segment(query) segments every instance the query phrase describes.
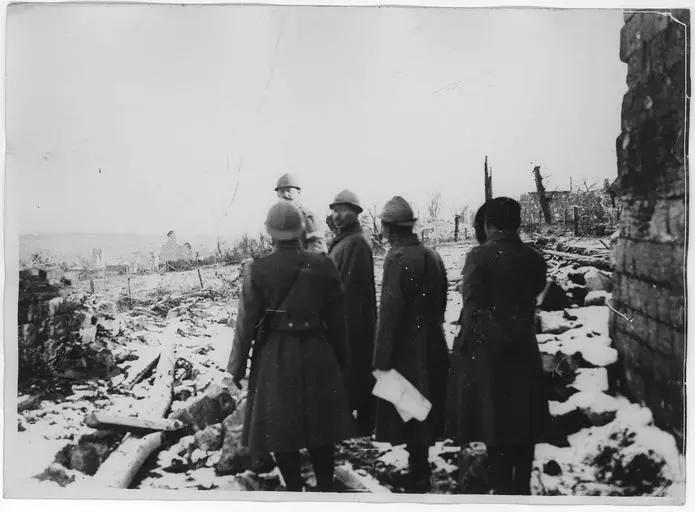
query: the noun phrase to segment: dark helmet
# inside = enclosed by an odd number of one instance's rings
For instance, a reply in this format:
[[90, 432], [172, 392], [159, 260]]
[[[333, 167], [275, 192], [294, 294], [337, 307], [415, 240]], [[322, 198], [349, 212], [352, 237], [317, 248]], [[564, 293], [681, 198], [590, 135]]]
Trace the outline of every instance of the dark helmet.
[[277, 191], [282, 188], [295, 188], [301, 191], [301, 185], [300, 187], [299, 182], [294, 175], [287, 173], [279, 178], [276, 184], [275, 191]]
[[292, 202], [284, 201], [280, 201], [271, 207], [267, 215], [267, 219], [265, 223], [266, 229], [273, 240], [288, 240], [297, 239], [301, 237], [304, 231], [304, 221], [303, 216], [299, 209]]
[[363, 211], [363, 209], [358, 198], [356, 194], [349, 190], [345, 189], [336, 195], [334, 201], [329, 205], [332, 209], [335, 205], [342, 204], [346, 204], [351, 206], [355, 208], [359, 214]]
[[407, 201], [400, 196], [395, 196], [384, 205], [380, 216], [383, 223], [399, 226], [413, 226], [417, 220], [414, 216], [413, 210]]

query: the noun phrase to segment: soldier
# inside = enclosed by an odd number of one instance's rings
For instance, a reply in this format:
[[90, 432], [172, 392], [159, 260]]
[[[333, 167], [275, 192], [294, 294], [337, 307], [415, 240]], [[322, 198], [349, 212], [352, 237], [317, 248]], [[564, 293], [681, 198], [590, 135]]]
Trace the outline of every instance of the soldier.
[[430, 488], [428, 450], [443, 430], [448, 359], [448, 352], [442, 327], [447, 298], [447, 278], [443, 262], [437, 253], [422, 244], [412, 230], [415, 220], [411, 206], [401, 197], [397, 196], [387, 202], [381, 214], [384, 235], [392, 245], [385, 259], [373, 367], [383, 372], [394, 368], [416, 387], [433, 405], [424, 423], [413, 419], [404, 424], [393, 404], [378, 398], [376, 413], [376, 440], [397, 444], [406, 443], [409, 454], [409, 479], [408, 490], [412, 492], [427, 492]]
[[167, 233], [167, 241], [161, 246], [159, 260], [165, 266], [165, 270], [174, 269], [173, 263], [178, 259], [179, 247], [177, 243], [175, 232], [172, 230]]
[[542, 291], [546, 280], [546, 264], [539, 254], [521, 242], [518, 233], [520, 222], [520, 207], [518, 202], [501, 196], [484, 204], [485, 240], [481, 246], [471, 249], [465, 261], [462, 286], [463, 304], [460, 320], [461, 330], [454, 342], [454, 358], [457, 368], [452, 394], [455, 405], [450, 409], [454, 414], [454, 435], [460, 445], [482, 440], [488, 447], [489, 479], [493, 492], [500, 494], [530, 495], [530, 478], [535, 445], [540, 439], [547, 421], [548, 410], [543, 391], [542, 363], [535, 334], [534, 317], [536, 296]]
[[325, 238], [325, 234], [322, 229], [318, 220], [314, 218], [314, 214], [299, 203], [298, 198], [301, 193], [301, 188], [297, 179], [292, 174], [284, 174], [278, 179], [275, 190], [280, 199], [292, 202], [298, 207], [303, 216], [305, 229], [305, 233], [302, 238], [303, 245], [309, 252], [327, 253], [327, 248]]
[[342, 282], [345, 294], [347, 338], [350, 356], [346, 378], [351, 408], [356, 415], [358, 435], [371, 436], [374, 427], [375, 399], [371, 392], [375, 382], [371, 372], [371, 361], [373, 353], [376, 318], [376, 305], [374, 275], [374, 266], [371, 246], [363, 233], [358, 217], [363, 210], [356, 195], [347, 189], [337, 195], [330, 207], [332, 211], [331, 219], [337, 233], [330, 245], [329, 255], [335, 263]]
[[308, 252], [302, 247], [300, 239], [304, 232], [302, 213], [289, 201], [280, 201], [269, 210], [265, 228], [273, 240], [273, 252], [248, 263], [244, 273], [234, 341], [228, 371], [239, 388], [246, 373], [248, 356], [252, 352], [242, 442], [253, 453], [273, 453], [289, 491], [301, 491], [303, 484], [300, 472], [300, 449], [308, 448], [316, 476], [318, 491], [333, 490], [334, 443], [352, 436], [352, 426], [342, 372], [346, 366], [347, 354], [343, 296], [340, 280], [334, 265], [327, 256]]

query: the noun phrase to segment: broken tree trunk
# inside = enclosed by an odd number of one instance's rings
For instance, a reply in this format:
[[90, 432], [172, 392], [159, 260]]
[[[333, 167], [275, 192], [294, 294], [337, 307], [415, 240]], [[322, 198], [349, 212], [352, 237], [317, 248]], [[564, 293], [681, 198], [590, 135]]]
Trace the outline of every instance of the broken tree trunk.
[[579, 210], [577, 206], [573, 206], [573, 218], [574, 234], [575, 236], [579, 236], [579, 215], [578, 210]]
[[[148, 435], [127, 434], [120, 445], [99, 468], [91, 481], [87, 481], [90, 486], [121, 488], [127, 488], [147, 458], [161, 446], [163, 435], [160, 431]], [[175, 365], [176, 359], [174, 349], [175, 338], [173, 336], [163, 344], [157, 368], [158, 377], [152, 389], [150, 396], [143, 405], [138, 416], [147, 417], [165, 417], [172, 403]]]
[[484, 179], [485, 195], [485, 201], [491, 200], [493, 196], [492, 187], [492, 176], [491, 169], [488, 168], [488, 158], [486, 154], [485, 158], [484, 171], [485, 175]]
[[155, 418], [137, 417], [97, 412], [88, 415], [85, 419], [85, 424], [92, 428], [99, 429], [125, 429], [130, 431], [135, 430], [164, 431], [174, 431], [182, 429], [185, 425], [181, 421], [162, 418]]
[[543, 216], [546, 224], [552, 224], [552, 218], [550, 208], [550, 202], [542, 182], [542, 177], [540, 173], [540, 166], [535, 166], [533, 172], [540, 205]]
[[123, 382], [122, 387], [126, 389], [130, 390], [148, 374], [157, 363], [160, 357], [161, 349], [160, 347], [152, 347], [143, 351], [143, 352], [135, 363], [131, 367], [127, 379]]

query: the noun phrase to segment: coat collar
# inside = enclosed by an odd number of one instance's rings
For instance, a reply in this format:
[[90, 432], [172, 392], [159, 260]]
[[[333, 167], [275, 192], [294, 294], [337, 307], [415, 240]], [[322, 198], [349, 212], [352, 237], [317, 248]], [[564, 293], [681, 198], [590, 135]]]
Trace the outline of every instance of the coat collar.
[[300, 239], [292, 239], [294, 240], [275, 241], [273, 245], [273, 252], [281, 250], [299, 250], [302, 246]]
[[392, 246], [406, 246], [419, 245], [420, 243], [417, 234], [411, 232], [411, 234], [403, 236], [396, 237], [391, 243]]
[[358, 221], [351, 224], [342, 228], [339, 233], [334, 238], [331, 243], [331, 249], [338, 243], [345, 238], [351, 235], [356, 234], [362, 233], [362, 228]]
[[498, 231], [489, 235], [487, 241], [493, 242], [494, 241], [509, 241], [520, 242], [521, 240], [517, 231], [507, 230], [502, 231]]

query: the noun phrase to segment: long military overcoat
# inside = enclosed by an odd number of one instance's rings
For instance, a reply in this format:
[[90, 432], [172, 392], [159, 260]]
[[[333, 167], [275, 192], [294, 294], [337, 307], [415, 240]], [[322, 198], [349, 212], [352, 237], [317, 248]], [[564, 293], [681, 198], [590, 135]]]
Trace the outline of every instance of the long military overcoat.
[[372, 391], [375, 381], [372, 374], [372, 362], [376, 321], [376, 302], [373, 259], [371, 247], [358, 222], [343, 229], [331, 242], [329, 255], [335, 263], [345, 291], [345, 301], [347, 340], [350, 356], [346, 377], [351, 409], [366, 406], [374, 401]]
[[245, 375], [250, 352], [252, 351], [242, 443], [255, 452], [283, 452], [322, 447], [352, 436], [352, 422], [342, 373], [348, 358], [345, 336], [345, 317], [341, 284], [333, 262], [325, 255], [310, 253], [302, 248], [299, 241], [278, 243], [271, 254], [252, 261], [245, 270], [235, 336], [228, 371], [238, 379]]
[[542, 362], [535, 334], [534, 319], [535, 299], [544, 287], [546, 279], [546, 263], [536, 251], [522, 243], [517, 234], [504, 232], [491, 235], [483, 245], [474, 248], [468, 253], [464, 267], [462, 285], [463, 306], [460, 320], [461, 330], [454, 342], [452, 373], [449, 389], [448, 434], [456, 438], [459, 443], [482, 441], [489, 445], [532, 444], [540, 440], [548, 419], [547, 403], [543, 390]]
[[392, 403], [377, 399], [376, 428], [376, 439], [394, 444], [409, 443], [430, 444], [442, 433], [449, 362], [447, 348], [442, 327], [447, 298], [447, 278], [443, 262], [437, 253], [421, 244], [415, 234], [393, 242], [385, 260], [373, 365], [378, 370], [395, 369], [414, 385], [432, 404], [432, 409], [424, 423], [413, 419], [404, 423]]

